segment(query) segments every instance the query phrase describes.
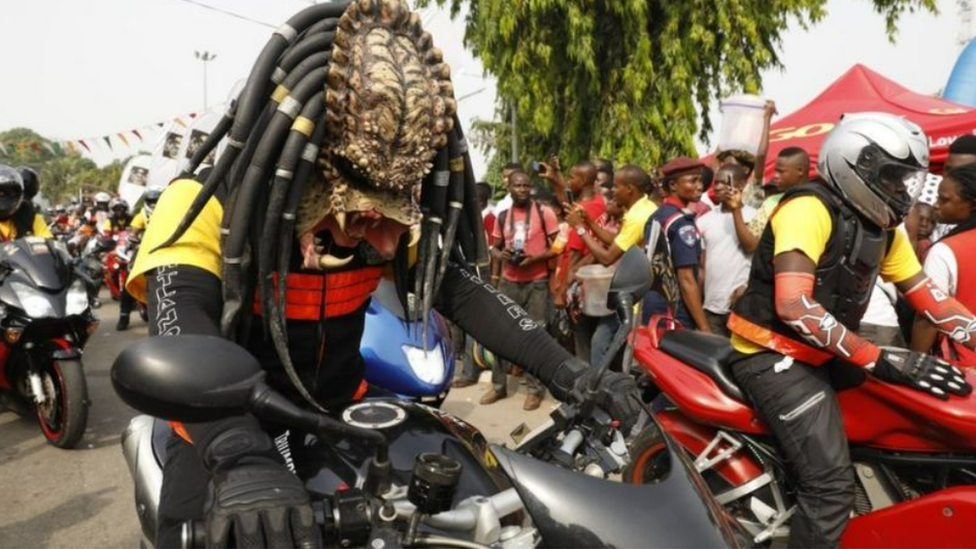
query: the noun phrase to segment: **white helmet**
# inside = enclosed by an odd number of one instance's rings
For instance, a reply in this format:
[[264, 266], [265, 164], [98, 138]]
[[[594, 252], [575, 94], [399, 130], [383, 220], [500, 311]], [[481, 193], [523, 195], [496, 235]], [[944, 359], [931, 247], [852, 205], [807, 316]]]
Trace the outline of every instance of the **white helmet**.
[[107, 211], [109, 208], [109, 204], [111, 200], [111, 195], [103, 191], [104, 192], [99, 192], [94, 195], [93, 200], [95, 206]]
[[848, 203], [873, 223], [882, 228], [893, 228], [900, 224], [907, 214], [924, 181], [929, 161], [928, 139], [919, 126], [901, 117], [885, 113], [871, 113], [846, 114], [825, 140], [819, 154], [818, 171], [828, 184], [838, 191]]

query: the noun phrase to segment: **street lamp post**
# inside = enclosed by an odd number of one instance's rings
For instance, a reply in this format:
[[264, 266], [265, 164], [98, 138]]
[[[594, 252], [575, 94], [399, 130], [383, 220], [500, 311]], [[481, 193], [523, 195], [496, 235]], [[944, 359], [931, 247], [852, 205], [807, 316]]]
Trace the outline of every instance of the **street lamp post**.
[[203, 62], [203, 91], [204, 97], [203, 110], [205, 111], [208, 105], [207, 88], [207, 66], [208, 62], [214, 60], [218, 55], [205, 51], [195, 51], [195, 57]]

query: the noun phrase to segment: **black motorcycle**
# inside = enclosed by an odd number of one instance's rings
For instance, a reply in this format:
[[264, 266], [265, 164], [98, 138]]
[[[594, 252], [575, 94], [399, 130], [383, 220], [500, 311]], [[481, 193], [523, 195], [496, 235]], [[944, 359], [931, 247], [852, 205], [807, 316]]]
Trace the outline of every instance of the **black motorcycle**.
[[[654, 486], [632, 486], [597, 478], [620, 470], [619, 455], [607, 456], [607, 451], [620, 449], [616, 424], [588, 400], [562, 406], [567, 420], [527, 438], [529, 453], [553, 456], [557, 447], [567, 456], [559, 466], [497, 445], [490, 445], [476, 428], [449, 413], [417, 403], [387, 398], [370, 398], [347, 406], [332, 417], [301, 409], [267, 386], [261, 366], [242, 348], [220, 338], [204, 336], [155, 337], [133, 344], [118, 357], [112, 369], [113, 384], [120, 397], [132, 407], [157, 418], [187, 421], [209, 421], [247, 411], [268, 422], [282, 426], [273, 440], [287, 466], [306, 483], [326, 545], [346, 547], [441, 547], [518, 549], [536, 547], [738, 547], [743, 538], [680, 452], [670, 451], [670, 473]], [[153, 539], [168, 429], [162, 421], [144, 415], [134, 419], [123, 436], [123, 448], [135, 482], [136, 504], [146, 540]], [[619, 302], [630, 303], [645, 284], [630, 284], [619, 273], [614, 286]], [[184, 524], [184, 547], [204, 546], [199, 524]], [[637, 274], [645, 279], [650, 269], [638, 250]]]
[[89, 297], [84, 282], [78, 277], [70, 256], [62, 243], [35, 237], [27, 237], [0, 244], [0, 370], [0, 395], [7, 404], [22, 414], [35, 416], [46, 439], [59, 448], [72, 448], [81, 438], [86, 428], [89, 402], [80, 352], [98, 324], [89, 307]]

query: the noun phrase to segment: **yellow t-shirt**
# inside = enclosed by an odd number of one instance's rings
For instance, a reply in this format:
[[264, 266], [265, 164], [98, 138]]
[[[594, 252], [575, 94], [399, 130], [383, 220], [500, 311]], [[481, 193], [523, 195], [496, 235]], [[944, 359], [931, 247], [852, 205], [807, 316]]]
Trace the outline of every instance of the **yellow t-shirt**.
[[[32, 232], [34, 236], [45, 238], [54, 238], [44, 219], [40, 214], [35, 214], [32, 225]], [[23, 235], [16, 234], [16, 228], [13, 220], [0, 221], [0, 240], [7, 241], [13, 240]]]
[[622, 221], [621, 229], [614, 239], [613, 243], [622, 251], [627, 251], [630, 247], [643, 243], [645, 225], [647, 221], [654, 213], [657, 209], [657, 205], [645, 196], [631, 206], [625, 214]]
[[144, 211], [141, 211], [135, 215], [130, 223], [130, 226], [132, 229], [141, 230], [145, 229], [146, 225], [146, 217]]
[[193, 223], [180, 239], [168, 247], [153, 251], [155, 247], [164, 242], [173, 233], [201, 189], [201, 183], [191, 179], [181, 179], [172, 182], [161, 196], [153, 213], [153, 224], [148, 226], [126, 286], [130, 294], [141, 302], [145, 302], [145, 273], [161, 266], [178, 264], [192, 266], [207, 270], [217, 276], [221, 277], [220, 226], [224, 210], [217, 198], [211, 197]]
[[[775, 237], [774, 256], [791, 251], [800, 251], [817, 264], [824, 253], [832, 231], [832, 220], [827, 208], [816, 196], [801, 196], [782, 204], [770, 220]], [[922, 268], [904, 231], [896, 230], [892, 244], [880, 267], [880, 276], [887, 282], [897, 283], [905, 281], [919, 273]], [[747, 354], [759, 353], [763, 348], [733, 333], [732, 338], [733, 347], [738, 351]]]

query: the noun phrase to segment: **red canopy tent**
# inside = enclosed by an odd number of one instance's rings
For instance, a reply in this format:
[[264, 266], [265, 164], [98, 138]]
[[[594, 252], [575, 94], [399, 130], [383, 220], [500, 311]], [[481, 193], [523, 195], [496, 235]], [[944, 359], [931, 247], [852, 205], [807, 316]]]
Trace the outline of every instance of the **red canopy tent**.
[[817, 154], [826, 136], [843, 114], [857, 112], [887, 112], [903, 116], [919, 125], [929, 137], [931, 157], [930, 170], [940, 174], [948, 152], [948, 146], [960, 135], [976, 132], [976, 109], [942, 99], [913, 92], [858, 63], [803, 108], [773, 123], [770, 129], [770, 141], [765, 174], [768, 181], [773, 175], [773, 167], [779, 150], [792, 146], [801, 147], [809, 152], [815, 170]]

